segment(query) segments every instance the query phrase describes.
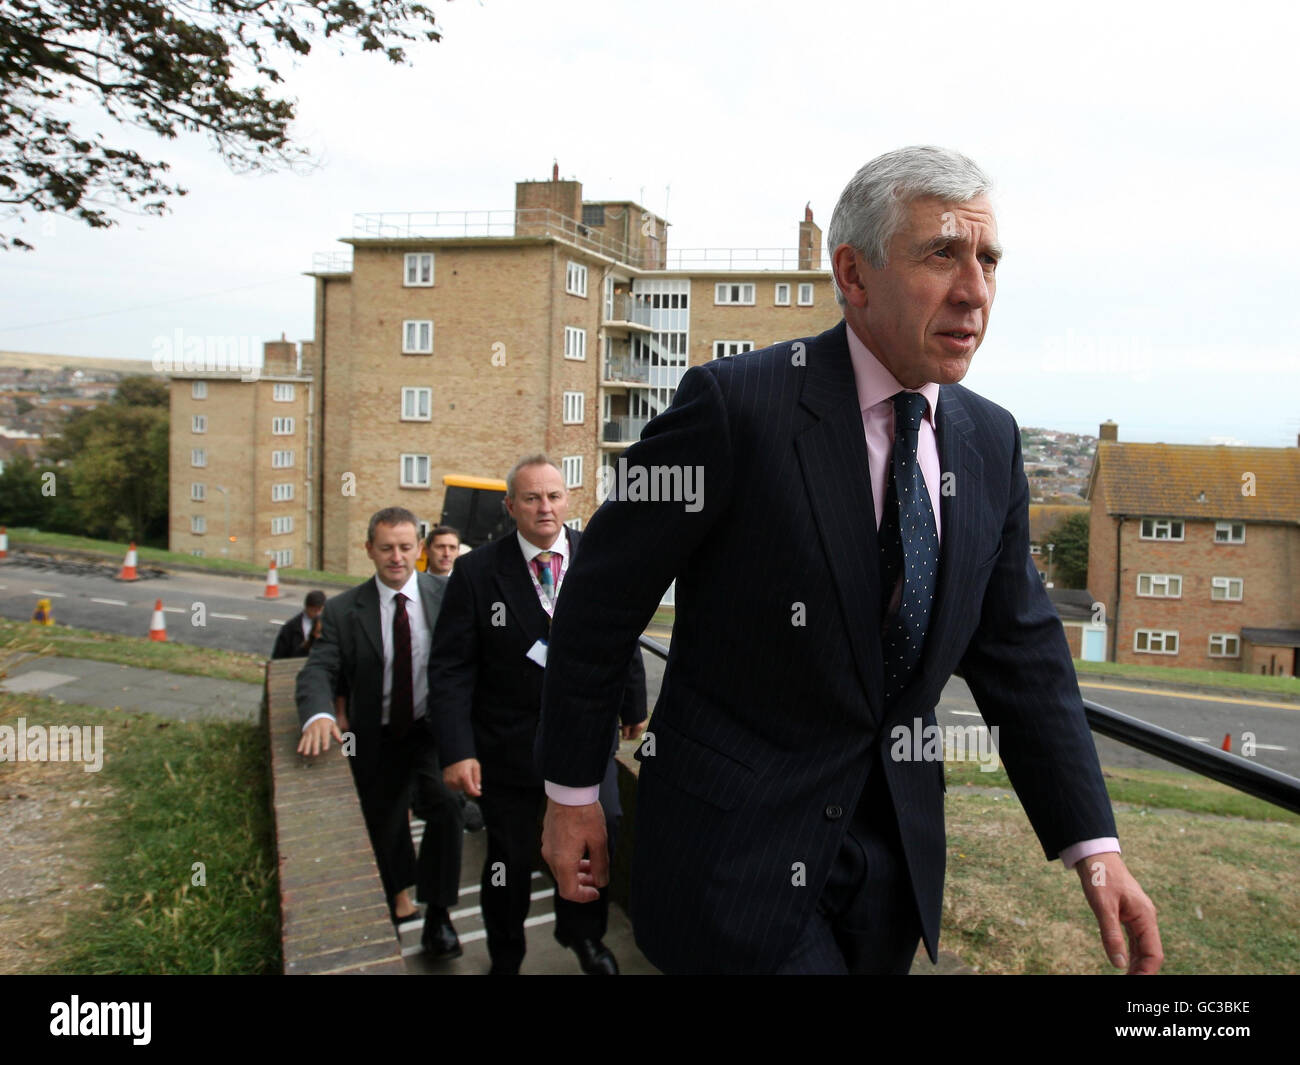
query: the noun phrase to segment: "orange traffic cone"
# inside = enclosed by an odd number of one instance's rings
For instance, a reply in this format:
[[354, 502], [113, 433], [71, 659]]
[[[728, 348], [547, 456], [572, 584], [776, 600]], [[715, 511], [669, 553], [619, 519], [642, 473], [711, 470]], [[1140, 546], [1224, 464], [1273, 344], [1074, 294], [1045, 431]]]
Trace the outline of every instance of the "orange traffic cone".
[[7, 558], [7, 530], [5, 526], [0, 526], [0, 559], [4, 559]]
[[38, 600], [32, 619], [32, 623], [50, 626], [54, 624], [51, 599], [43, 598]]
[[151, 641], [162, 642], [167, 642], [164, 612], [161, 599], [156, 599], [150, 625], [149, 636]]
[[1226, 733], [1222, 745], [1222, 750], [1226, 752], [1231, 752], [1231, 737], [1230, 733]]
[[132, 542], [127, 553], [124, 563], [118, 575], [117, 579], [125, 581], [133, 581], [138, 580], [137, 568], [137, 552], [135, 543]]
[[279, 586], [277, 570], [275, 561], [272, 559], [269, 566], [264, 594], [262, 598], [270, 599], [279, 597]]

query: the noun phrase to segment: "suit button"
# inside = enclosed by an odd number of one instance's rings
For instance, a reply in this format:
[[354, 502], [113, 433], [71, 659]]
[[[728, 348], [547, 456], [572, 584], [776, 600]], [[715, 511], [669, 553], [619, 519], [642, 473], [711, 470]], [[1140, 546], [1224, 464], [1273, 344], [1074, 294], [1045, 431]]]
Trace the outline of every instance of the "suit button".
[[843, 814], [843, 809], [838, 805], [831, 804], [827, 806], [825, 810], [825, 814], [828, 819], [833, 820], [839, 819]]

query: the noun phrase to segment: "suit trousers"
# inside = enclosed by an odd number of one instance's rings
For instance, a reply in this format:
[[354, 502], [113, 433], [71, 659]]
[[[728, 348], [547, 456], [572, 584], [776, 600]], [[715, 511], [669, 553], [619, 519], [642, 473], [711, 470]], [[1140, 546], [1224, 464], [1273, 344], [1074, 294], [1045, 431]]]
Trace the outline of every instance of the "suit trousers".
[[[542, 785], [520, 787], [486, 783], [478, 800], [487, 833], [487, 850], [481, 884], [481, 904], [489, 954], [495, 967], [515, 968], [521, 963], [526, 951], [524, 923], [530, 908], [533, 870], [539, 857], [540, 820], [547, 800]], [[600, 940], [606, 932], [609, 900], [606, 887], [596, 902], [576, 903], [554, 895], [555, 938], [566, 947], [578, 939]], [[605, 814], [609, 854], [615, 853], [622, 810], [618, 799], [616, 766], [611, 758], [600, 791], [600, 801]]]
[[922, 935], [896, 818], [882, 769], [875, 758], [859, 802], [814, 913], [796, 941], [793, 951], [776, 972], [782, 975], [812, 974], [907, 975]]
[[[419, 900], [434, 908], [449, 908], [457, 901], [461, 866], [462, 816], [459, 802], [443, 784], [436, 743], [419, 720], [404, 739], [395, 738], [386, 725], [382, 730], [376, 770], [365, 780], [356, 779], [361, 806], [391, 911], [395, 894], [415, 884]], [[417, 858], [410, 831], [409, 811], [413, 809], [426, 823]]]

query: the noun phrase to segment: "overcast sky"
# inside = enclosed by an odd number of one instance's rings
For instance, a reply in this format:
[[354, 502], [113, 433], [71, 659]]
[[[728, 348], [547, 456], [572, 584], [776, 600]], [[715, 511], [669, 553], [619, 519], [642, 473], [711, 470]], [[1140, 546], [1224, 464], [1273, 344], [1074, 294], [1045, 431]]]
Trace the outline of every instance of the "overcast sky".
[[318, 48], [291, 73], [288, 91], [299, 99], [297, 134], [320, 164], [309, 172], [234, 176], [200, 136], [167, 143], [86, 115], [148, 157], [166, 158], [189, 193], [163, 219], [124, 215], [118, 228], [95, 232], [68, 220], [41, 218], [19, 231], [38, 251], [0, 253], [0, 349], [148, 360], [158, 336], [201, 335], [304, 339], [312, 335], [312, 253], [340, 249], [357, 211], [512, 209], [515, 180], [548, 178], [555, 157], [563, 175], [583, 181], [585, 199], [636, 199], [671, 221], [669, 248], [792, 247], [806, 200], [824, 228], [844, 182], [867, 159], [903, 144], [934, 143], [966, 151], [992, 175], [1004, 257], [989, 331], [964, 383], [1012, 410], [1022, 424], [1093, 433], [1106, 417], [1119, 422], [1121, 439], [1295, 445], [1300, 426], [1300, 254], [1292, 244], [1300, 177], [1294, 49], [1300, 33], [1296, 7], [1278, 3], [1037, 5], [790, 3], [430, 0], [440, 15], [445, 39], [412, 51], [409, 67]]

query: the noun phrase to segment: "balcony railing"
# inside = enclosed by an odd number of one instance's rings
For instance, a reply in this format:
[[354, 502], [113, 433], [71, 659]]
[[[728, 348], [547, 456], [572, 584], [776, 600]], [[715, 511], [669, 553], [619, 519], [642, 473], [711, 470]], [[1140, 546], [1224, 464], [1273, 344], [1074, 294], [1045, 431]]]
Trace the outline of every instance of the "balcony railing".
[[647, 327], [651, 326], [651, 307], [647, 305], [645, 301], [625, 293], [615, 294], [612, 302], [612, 308], [608, 302], [605, 306], [607, 313], [606, 322], [626, 322]]
[[312, 273], [351, 273], [353, 266], [353, 255], [349, 248], [345, 251], [319, 252], [313, 254], [312, 265]]
[[639, 439], [641, 433], [648, 423], [649, 418], [639, 418], [628, 416], [620, 416], [604, 421], [602, 440], [606, 443], [632, 443]]
[[610, 381], [644, 384], [649, 384], [650, 366], [646, 359], [634, 359], [630, 353], [615, 351], [605, 358], [603, 380]]

